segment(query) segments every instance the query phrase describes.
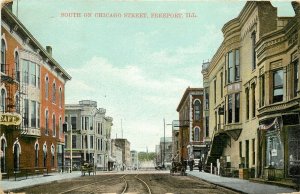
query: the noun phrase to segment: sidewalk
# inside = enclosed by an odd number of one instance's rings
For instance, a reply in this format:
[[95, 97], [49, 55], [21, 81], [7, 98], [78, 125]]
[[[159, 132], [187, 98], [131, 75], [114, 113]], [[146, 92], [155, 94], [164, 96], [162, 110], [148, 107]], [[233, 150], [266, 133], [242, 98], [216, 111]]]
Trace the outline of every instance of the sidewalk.
[[193, 176], [197, 177], [203, 180], [207, 181], [216, 185], [222, 186], [242, 193], [257, 194], [270, 194], [285, 193], [289, 193], [296, 192], [296, 190], [290, 188], [282, 187], [271, 185], [258, 183], [250, 182], [249, 180], [245, 180], [236, 178], [223, 177], [215, 175], [208, 173], [196, 171], [187, 171], [187, 174]]
[[20, 180], [15, 181], [13, 178], [9, 180], [4, 180], [0, 181], [0, 193], [6, 192], [11, 190], [18, 189], [35, 185], [42, 184], [54, 181], [79, 177], [81, 176], [81, 172], [79, 171], [74, 171], [71, 173], [52, 173], [47, 176], [36, 176], [28, 177], [28, 179]]

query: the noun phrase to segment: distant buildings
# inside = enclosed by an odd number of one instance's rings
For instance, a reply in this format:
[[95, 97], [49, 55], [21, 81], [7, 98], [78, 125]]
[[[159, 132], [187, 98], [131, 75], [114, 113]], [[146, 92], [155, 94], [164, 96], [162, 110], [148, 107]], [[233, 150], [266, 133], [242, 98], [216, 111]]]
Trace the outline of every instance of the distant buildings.
[[156, 146], [156, 165], [161, 165], [159, 166], [165, 165], [166, 168], [166, 164], [170, 164], [172, 160], [172, 156], [173, 146], [172, 137], [162, 137], [161, 136], [159, 145]]
[[138, 152], [134, 150], [132, 150], [131, 153], [131, 169], [135, 170], [139, 169], [139, 165]]
[[[68, 166], [72, 164], [70, 159], [71, 155], [70, 151], [72, 145], [72, 161], [73, 169], [78, 169], [83, 161], [87, 161], [96, 165], [97, 169], [107, 169], [113, 165], [110, 160], [111, 156], [111, 134], [112, 118], [105, 115], [106, 110], [102, 108], [97, 108], [97, 102], [89, 100], [83, 100], [76, 104], [66, 104], [65, 122], [68, 123], [68, 130], [65, 135], [66, 153], [66, 165]], [[72, 131], [72, 137], [71, 134], [71, 129]]]
[[[62, 129], [62, 124], [64, 119], [65, 83], [72, 78], [52, 56], [52, 49], [49, 45], [44, 49], [40, 44], [12, 12], [12, 2], [1, 9], [1, 73], [0, 90], [1, 98], [0, 102], [1, 116], [0, 126], [1, 168], [1, 172], [5, 174], [22, 171], [26, 168], [31, 169], [37, 169], [42, 168], [52, 172], [62, 168], [64, 162], [63, 158], [64, 146], [64, 137]], [[11, 119], [14, 122], [7, 122]]]
[[114, 139], [112, 139], [111, 142], [111, 158], [113, 159], [111, 159], [113, 163], [113, 168], [112, 166], [111, 170], [115, 170], [120, 171], [118, 170], [123, 170], [123, 149], [116, 144]]
[[118, 139], [113, 139], [112, 142], [113, 143], [118, 147], [122, 149], [122, 164], [123, 170], [128, 169], [131, 167], [131, 159], [130, 146], [130, 142], [126, 139], [120, 138], [116, 138]]

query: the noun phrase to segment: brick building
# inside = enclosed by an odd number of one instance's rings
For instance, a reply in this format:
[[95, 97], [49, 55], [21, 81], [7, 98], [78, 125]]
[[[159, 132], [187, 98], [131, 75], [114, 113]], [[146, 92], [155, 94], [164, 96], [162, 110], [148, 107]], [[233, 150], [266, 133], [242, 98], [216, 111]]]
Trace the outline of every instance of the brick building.
[[1, 9], [1, 90], [1, 114], [6, 115], [9, 113], [16, 115], [20, 115], [21, 124], [16, 126], [3, 124], [1, 123], [0, 128], [1, 136], [0, 141], [1, 153], [1, 171], [5, 173], [11, 173], [14, 171], [21, 171], [25, 168], [31, 169], [38, 168], [44, 168], [48, 170], [56, 170], [63, 162], [61, 157], [63, 148], [64, 140], [62, 133], [62, 118], [64, 118], [64, 91], [66, 82], [71, 79], [70, 75], [51, 57], [51, 48], [45, 49], [39, 43], [19, 20], [11, 11], [12, 7], [12, 2]]
[[197, 162], [206, 155], [206, 149], [205, 138], [207, 134], [203, 127], [203, 88], [192, 88], [188, 87], [184, 93], [177, 108], [177, 112], [179, 113], [179, 131], [178, 136], [179, 148], [179, 155], [180, 161], [186, 160], [190, 160], [194, 159]]

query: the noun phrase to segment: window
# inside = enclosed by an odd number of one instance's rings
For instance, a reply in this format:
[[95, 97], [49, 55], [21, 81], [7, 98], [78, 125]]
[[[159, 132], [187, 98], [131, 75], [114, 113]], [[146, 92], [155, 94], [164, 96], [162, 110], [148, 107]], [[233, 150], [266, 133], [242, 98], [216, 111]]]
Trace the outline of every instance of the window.
[[54, 167], [55, 159], [54, 155], [55, 155], [54, 151], [55, 153], [54, 146], [55, 145], [52, 145], [51, 148], [51, 155], [52, 153], [51, 162], [51, 167]]
[[232, 113], [233, 115], [232, 107], [233, 109], [232, 104], [233, 104], [232, 99], [232, 94], [228, 95], [228, 123], [232, 123]]
[[65, 135], [65, 148], [68, 148], [68, 135]]
[[216, 103], [216, 82], [217, 80], [215, 78], [214, 83], [214, 103]]
[[16, 94], [15, 101], [16, 106], [15, 104], [16, 107], [17, 108], [15, 108], [17, 113], [20, 113], [20, 99], [19, 94]]
[[292, 73], [294, 73], [293, 78], [294, 76], [294, 82], [293, 80], [294, 84], [293, 97], [296, 97], [297, 96], [298, 86], [299, 75], [298, 72], [298, 60], [294, 62], [293, 67], [294, 72]]
[[197, 126], [194, 130], [194, 141], [200, 141], [200, 130]]
[[1, 89], [1, 106], [2, 112], [5, 112], [6, 110], [6, 91], [3, 89]]
[[242, 155], [242, 142], [240, 140], [239, 145], [239, 156], [241, 159]]
[[20, 67], [19, 60], [19, 56], [18, 52], [15, 52], [15, 71], [16, 81], [20, 82], [18, 81], [20, 81]]
[[77, 117], [72, 116], [71, 119], [72, 130], [76, 130], [77, 128]]
[[62, 120], [61, 116], [59, 119], [59, 136], [60, 138], [63, 133]]
[[200, 120], [201, 116], [201, 104], [199, 100], [196, 100], [194, 104], [194, 119], [196, 120]]
[[62, 107], [62, 88], [59, 88], [59, 107]]
[[45, 94], [47, 100], [49, 96], [49, 81], [48, 77], [46, 77], [45, 82]]
[[40, 103], [37, 102], [37, 112], [36, 116], [37, 120], [37, 127], [40, 128]]
[[4, 73], [5, 73], [6, 61], [6, 45], [4, 40], [2, 38], [1, 43], [1, 72]]
[[220, 77], [221, 85], [220, 89], [221, 99], [223, 96], [223, 72], [221, 72]]
[[237, 93], [235, 95], [235, 121], [237, 124], [240, 120], [240, 95], [241, 94]]
[[253, 84], [251, 85], [252, 93], [252, 117], [255, 117], [256, 115], [256, 106], [255, 91], [255, 84]]
[[24, 99], [24, 117], [23, 115], [24, 119], [24, 126], [27, 127], [29, 126], [29, 100], [28, 99]]
[[246, 96], [246, 118], [248, 121], [249, 117], [249, 88], [246, 88], [246, 92], [245, 90]]
[[232, 83], [234, 80], [234, 70], [233, 65], [234, 67], [233, 53], [231, 50], [228, 54], [228, 83]]
[[279, 102], [283, 101], [283, 70], [281, 69], [279, 70], [277, 70], [273, 72], [273, 103]]
[[29, 84], [29, 61], [25, 60], [23, 60], [22, 63], [22, 73], [23, 81], [25, 84]]
[[239, 81], [240, 79], [240, 56], [239, 49], [236, 49], [229, 52], [228, 51], [227, 58], [225, 60], [227, 59], [228, 71], [227, 70], [228, 76], [227, 75], [228, 80], [228, 83], [231, 83], [235, 81]]
[[90, 135], [90, 148], [93, 149], [94, 145], [94, 136], [92, 135]]
[[100, 143], [100, 149], [102, 152], [103, 148], [103, 140], [101, 138]]
[[240, 79], [240, 54], [238, 49], [236, 50], [235, 51], [235, 81], [241, 80]]
[[208, 110], [209, 108], [209, 88], [205, 88], [205, 109]]
[[100, 135], [103, 135], [103, 123], [100, 123]]
[[48, 135], [49, 131], [49, 114], [48, 110], [46, 110], [45, 115], [45, 134]]
[[20, 167], [20, 154], [21, 150], [20, 145], [19, 143], [15, 143], [13, 148], [14, 162], [14, 171], [18, 171]]
[[252, 139], [252, 164], [255, 165], [255, 139]]
[[31, 115], [31, 127], [35, 128], [37, 127], [37, 123], [36, 120], [37, 122], [36, 114], [37, 116], [36, 109], [37, 109], [36, 105], [36, 101], [31, 101], [30, 112], [31, 112], [30, 117]]
[[100, 134], [100, 123], [97, 123], [97, 133]]
[[55, 103], [56, 101], [56, 85], [57, 84], [53, 83], [52, 92], [52, 102]]
[[264, 74], [260, 76], [260, 107], [261, 107], [265, 105], [265, 78]]
[[85, 117], [85, 130], [88, 130], [89, 126], [89, 117]]
[[55, 114], [53, 114], [52, 119], [53, 135], [55, 138], [56, 135], [56, 119]]
[[43, 149], [43, 167], [46, 167], [47, 161], [47, 146], [48, 145], [44, 144]]
[[251, 36], [252, 42], [252, 70], [256, 69], [256, 53], [255, 49], [256, 39], [256, 32], [254, 31]]
[[76, 148], [76, 135], [72, 135], [72, 148]]
[[81, 130], [84, 130], [84, 117], [81, 117]]
[[38, 145], [36, 142], [35, 147], [35, 167], [38, 167]]
[[31, 62], [29, 64], [30, 81], [30, 83], [32, 86], [36, 86], [36, 76], [37, 78], [36, 73], [36, 64]]
[[207, 116], [205, 117], [206, 121], [205, 123], [206, 125], [206, 137], [209, 137], [209, 116]]
[[40, 66], [38, 65], [36, 65], [37, 71], [37, 85], [39, 89], [40, 87]]

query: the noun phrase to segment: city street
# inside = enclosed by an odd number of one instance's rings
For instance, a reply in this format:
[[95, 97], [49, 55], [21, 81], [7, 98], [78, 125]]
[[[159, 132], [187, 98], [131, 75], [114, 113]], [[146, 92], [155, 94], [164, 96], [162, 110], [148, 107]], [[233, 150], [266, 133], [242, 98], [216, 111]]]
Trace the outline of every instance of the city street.
[[133, 171], [125, 174], [117, 173], [104, 173], [94, 176], [84, 176], [56, 181], [46, 184], [31, 186], [23, 189], [13, 190], [9, 192], [41, 193], [115, 193], [196, 193], [194, 194], [203, 193], [236, 193], [229, 190], [201, 180], [191, 176], [177, 176], [179, 175], [172, 176], [166, 171], [143, 172]]

